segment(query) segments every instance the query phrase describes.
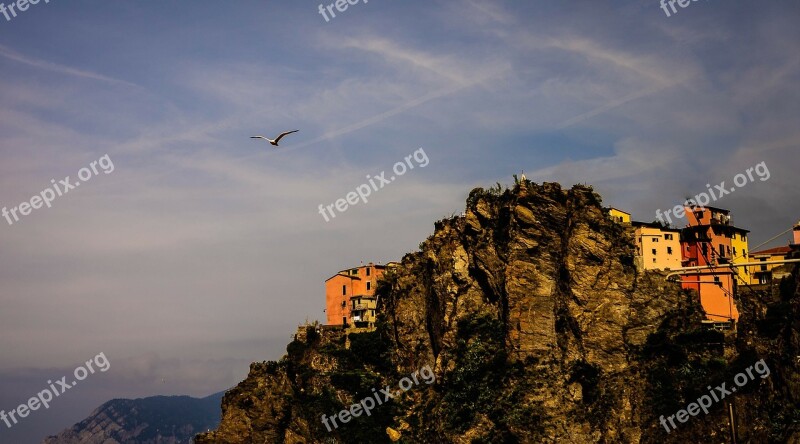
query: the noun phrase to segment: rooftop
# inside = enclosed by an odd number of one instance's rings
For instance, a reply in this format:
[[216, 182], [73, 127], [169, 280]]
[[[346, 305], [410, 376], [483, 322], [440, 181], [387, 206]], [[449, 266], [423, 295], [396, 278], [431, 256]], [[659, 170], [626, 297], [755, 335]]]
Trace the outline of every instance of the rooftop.
[[658, 229], [665, 232], [672, 232], [679, 233], [682, 231], [677, 228], [672, 228], [663, 226], [657, 223], [651, 222], [652, 223], [637, 221], [631, 221], [631, 225], [635, 227], [644, 227]]
[[703, 209], [707, 209], [712, 211], [713, 212], [721, 212], [725, 214], [729, 214], [730, 210], [709, 206], [702, 206], [696, 205], [698, 206], [690, 207], [692, 206], [688, 206], [686, 207], [692, 208], [693, 211], [702, 211]]
[[792, 248], [789, 246], [782, 246], [754, 252], [750, 252], [750, 256], [757, 255], [761, 255], [782, 254], [786, 254], [792, 251]]
[[326, 282], [338, 276], [342, 276], [360, 280], [357, 274], [351, 274], [351, 271], [369, 267], [372, 267], [378, 269], [385, 269], [388, 267], [394, 267], [400, 264], [397, 262], [391, 261], [384, 265], [376, 264], [371, 262], [365, 265], [364, 264], [346, 269], [342, 270], [325, 280]]

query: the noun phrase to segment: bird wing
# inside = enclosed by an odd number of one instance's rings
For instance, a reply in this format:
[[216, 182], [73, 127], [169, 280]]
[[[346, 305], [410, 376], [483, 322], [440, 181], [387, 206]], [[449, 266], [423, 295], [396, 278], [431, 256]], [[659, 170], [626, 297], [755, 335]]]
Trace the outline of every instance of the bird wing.
[[254, 139], [259, 139], [270, 140], [267, 137], [263, 136], [252, 136], [249, 138]]
[[288, 131], [281, 134], [275, 139], [275, 142], [278, 143], [284, 136], [300, 131], [298, 130], [294, 130], [292, 131]]

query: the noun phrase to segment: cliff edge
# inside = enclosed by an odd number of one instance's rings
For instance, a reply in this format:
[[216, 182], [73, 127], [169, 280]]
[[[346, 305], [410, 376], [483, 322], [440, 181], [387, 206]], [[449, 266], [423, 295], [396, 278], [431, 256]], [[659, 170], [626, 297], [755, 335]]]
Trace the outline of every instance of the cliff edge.
[[[732, 410], [739, 442], [799, 442], [800, 359], [800, 280], [796, 269], [773, 289], [740, 291], [740, 326], [737, 333], [708, 330], [701, 324], [704, 315], [696, 296], [655, 272], [638, 273], [634, 266], [634, 246], [630, 231], [606, 217], [599, 195], [586, 185], [563, 189], [559, 184], [522, 181], [511, 188], [473, 189], [468, 199], [465, 215], [436, 222], [434, 233], [380, 282], [377, 290], [379, 318], [377, 331], [346, 335], [342, 331], [310, 326], [287, 347], [288, 354], [278, 362], [254, 363], [246, 380], [224, 395], [220, 428], [196, 437], [197, 444], [269, 442], [280, 443], [479, 443], [730, 442], [729, 414]], [[672, 415], [716, 386], [762, 358], [772, 374], [755, 380], [731, 397], [668, 432], [660, 422], [660, 415]], [[397, 395], [370, 410], [334, 427], [322, 421], [372, 396], [385, 387]], [[430, 366], [436, 380], [401, 386], [423, 367]]]

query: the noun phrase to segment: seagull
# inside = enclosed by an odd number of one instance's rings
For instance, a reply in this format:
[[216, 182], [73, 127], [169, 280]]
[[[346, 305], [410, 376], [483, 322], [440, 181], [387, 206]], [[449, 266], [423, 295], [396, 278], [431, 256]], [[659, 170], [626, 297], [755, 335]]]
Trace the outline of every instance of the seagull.
[[254, 139], [262, 139], [268, 141], [271, 145], [276, 146], [278, 146], [278, 142], [285, 136], [299, 131], [300, 130], [295, 130], [291, 131], [285, 132], [281, 134], [274, 140], [268, 138], [264, 136], [252, 136], [249, 138]]

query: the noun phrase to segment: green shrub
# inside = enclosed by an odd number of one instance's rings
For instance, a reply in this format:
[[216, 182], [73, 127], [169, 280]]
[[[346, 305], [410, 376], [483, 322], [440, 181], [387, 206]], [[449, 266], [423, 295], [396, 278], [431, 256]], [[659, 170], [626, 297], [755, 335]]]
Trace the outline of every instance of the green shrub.
[[287, 345], [287, 352], [291, 361], [299, 361], [303, 356], [306, 350], [306, 345], [303, 341], [294, 340]]
[[504, 340], [504, 327], [499, 320], [487, 316], [459, 319], [456, 340], [454, 370], [446, 375], [443, 390], [445, 394], [443, 399], [448, 407], [446, 414], [448, 426], [458, 431], [464, 431], [471, 425], [477, 413], [487, 413], [491, 418], [499, 406], [496, 402], [505, 386], [504, 381], [507, 369], [507, 359]]

